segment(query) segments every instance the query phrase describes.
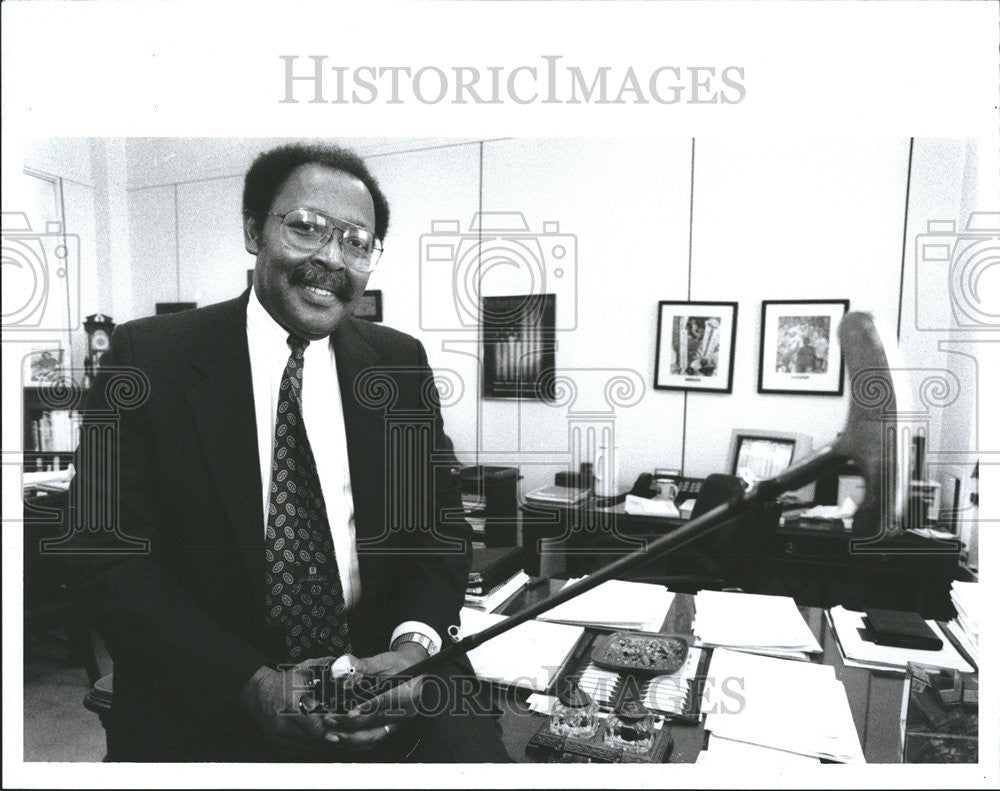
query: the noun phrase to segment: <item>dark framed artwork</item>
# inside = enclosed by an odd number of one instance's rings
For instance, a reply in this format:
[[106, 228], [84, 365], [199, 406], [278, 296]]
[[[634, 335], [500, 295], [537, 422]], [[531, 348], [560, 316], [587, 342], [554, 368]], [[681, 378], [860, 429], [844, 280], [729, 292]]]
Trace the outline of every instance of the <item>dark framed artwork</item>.
[[762, 302], [758, 387], [758, 393], [829, 395], [842, 395], [844, 384], [844, 364], [837, 333], [838, 325], [849, 308], [849, 299], [834, 300], [771, 300]]
[[654, 383], [655, 389], [674, 390], [686, 390], [731, 393], [738, 304], [734, 302], [659, 301]]
[[383, 317], [382, 306], [382, 294], [381, 290], [366, 290], [358, 300], [354, 313], [356, 317], [368, 320], [374, 322], [381, 322]]
[[495, 296], [482, 298], [482, 344], [483, 364], [482, 397], [527, 400], [551, 400], [554, 396], [555, 354], [555, 326], [556, 294], [534, 294], [517, 296]]

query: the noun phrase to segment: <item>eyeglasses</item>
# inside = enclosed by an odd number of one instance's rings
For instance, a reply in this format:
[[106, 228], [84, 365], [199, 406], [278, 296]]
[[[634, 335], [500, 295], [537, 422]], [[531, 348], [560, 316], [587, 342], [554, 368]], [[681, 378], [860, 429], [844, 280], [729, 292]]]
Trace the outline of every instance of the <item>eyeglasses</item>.
[[336, 232], [340, 231], [339, 244], [345, 265], [354, 270], [366, 273], [374, 269], [382, 253], [381, 244], [370, 231], [347, 221], [332, 217], [310, 209], [298, 208], [283, 214], [268, 211], [268, 215], [281, 218], [281, 240], [286, 247], [297, 252], [312, 253], [327, 245]]

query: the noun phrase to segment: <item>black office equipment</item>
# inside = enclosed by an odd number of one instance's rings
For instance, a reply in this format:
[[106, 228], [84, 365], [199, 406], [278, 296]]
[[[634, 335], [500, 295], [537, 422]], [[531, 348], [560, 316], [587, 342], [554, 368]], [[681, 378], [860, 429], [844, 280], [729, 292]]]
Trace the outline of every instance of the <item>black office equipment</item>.
[[941, 649], [943, 644], [918, 613], [881, 609], [867, 609], [864, 621], [868, 632], [862, 636], [880, 645], [936, 651]]

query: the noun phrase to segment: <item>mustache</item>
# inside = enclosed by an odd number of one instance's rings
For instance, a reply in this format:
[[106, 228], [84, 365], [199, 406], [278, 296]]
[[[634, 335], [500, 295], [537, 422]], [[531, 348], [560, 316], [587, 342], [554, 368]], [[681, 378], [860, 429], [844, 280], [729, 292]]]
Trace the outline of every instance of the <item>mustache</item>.
[[310, 286], [322, 288], [332, 291], [342, 302], [350, 302], [357, 294], [357, 290], [344, 270], [331, 271], [324, 268], [311, 265], [306, 265], [292, 271], [289, 277], [289, 283], [298, 286]]

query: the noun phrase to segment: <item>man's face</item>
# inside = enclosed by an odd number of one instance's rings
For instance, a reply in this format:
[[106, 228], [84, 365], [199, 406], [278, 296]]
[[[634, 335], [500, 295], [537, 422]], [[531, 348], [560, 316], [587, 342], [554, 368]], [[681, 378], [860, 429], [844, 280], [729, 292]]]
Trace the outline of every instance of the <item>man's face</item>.
[[[302, 253], [286, 248], [281, 239], [281, 217], [268, 214], [260, 226], [250, 216], [243, 220], [247, 250], [257, 256], [254, 277], [254, 289], [262, 305], [280, 325], [306, 339], [315, 340], [328, 336], [342, 319], [352, 312], [354, 305], [365, 289], [370, 273], [359, 273], [345, 266], [339, 243], [340, 234], [336, 232], [325, 246], [312, 253]], [[358, 225], [374, 233], [375, 217], [373, 200], [364, 183], [350, 174], [317, 164], [306, 164], [293, 171], [275, 195], [270, 211], [281, 216], [294, 209], [307, 208]]]

